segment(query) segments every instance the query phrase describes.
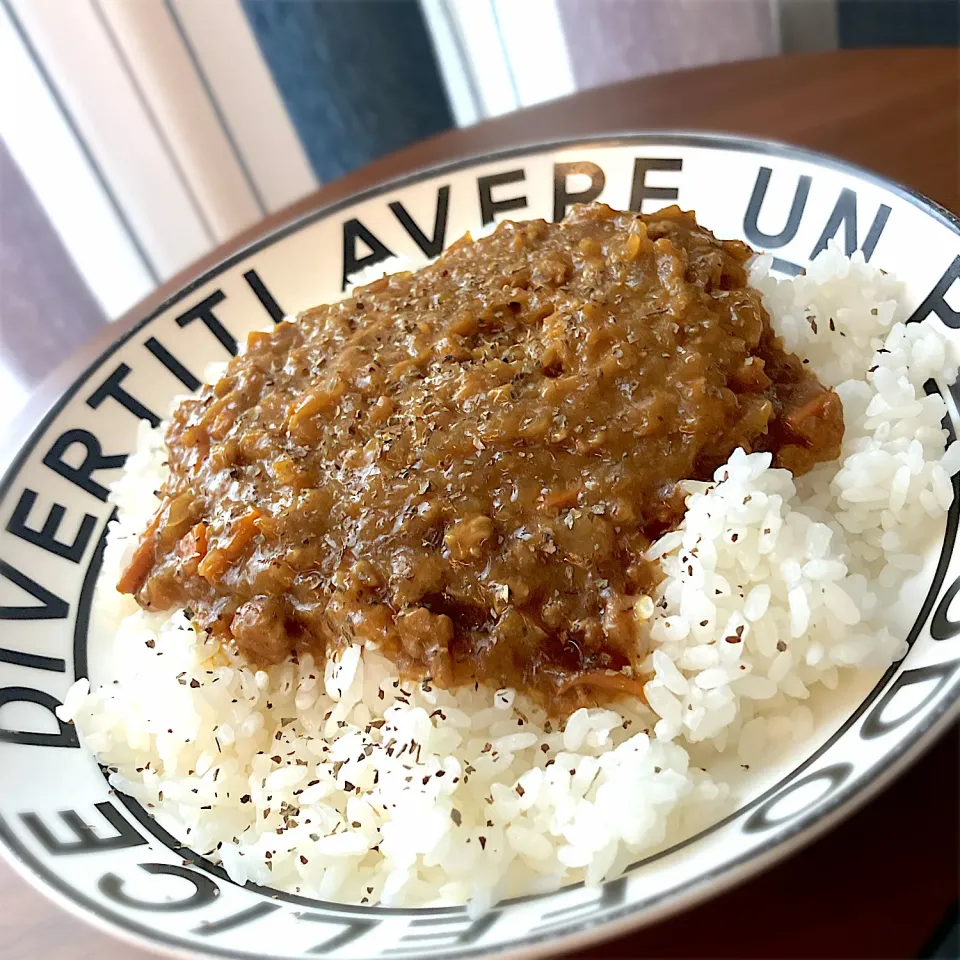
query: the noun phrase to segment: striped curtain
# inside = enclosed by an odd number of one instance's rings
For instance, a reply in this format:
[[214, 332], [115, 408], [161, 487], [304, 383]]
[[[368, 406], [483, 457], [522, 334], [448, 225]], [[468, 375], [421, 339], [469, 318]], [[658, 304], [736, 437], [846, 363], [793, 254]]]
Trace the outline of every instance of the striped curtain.
[[5, 0], [0, 7], [0, 63], [4, 90], [16, 92], [1, 99], [0, 127], [5, 141], [92, 291], [110, 318], [121, 313], [167, 277], [271, 211], [280, 208], [315, 188], [318, 183], [240, 5], [232, 0]]
[[[241, 2], [237, 0], [2, 0], [0, 7], [0, 66], [4, 95], [0, 101], [0, 126], [6, 146], [42, 205], [66, 249], [108, 317], [117, 317], [161, 282], [225, 240], [351, 168], [450, 125], [450, 112], [417, 2], [381, 3]], [[387, 26], [376, 49], [363, 38], [379, 23]], [[361, 48], [366, 51], [348, 58], [343, 51]]]
[[47, 216], [64, 249], [107, 318], [117, 317], [161, 282], [227, 239], [331, 179], [412, 141], [596, 85], [684, 66], [776, 53], [779, 46], [772, 0], [0, 0], [0, 129], [10, 155]]

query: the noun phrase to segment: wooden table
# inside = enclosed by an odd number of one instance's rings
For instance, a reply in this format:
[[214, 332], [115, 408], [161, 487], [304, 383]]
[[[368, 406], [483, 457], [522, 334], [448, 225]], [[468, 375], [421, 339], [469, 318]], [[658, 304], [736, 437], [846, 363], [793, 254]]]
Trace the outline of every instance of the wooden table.
[[[498, 148], [586, 134], [658, 129], [722, 131], [775, 138], [838, 155], [919, 190], [954, 211], [960, 213], [960, 52], [954, 49], [839, 52], [761, 60], [681, 72], [594, 90], [421, 142], [347, 176], [262, 222], [170, 281], [120, 323], [137, 318], [201, 270], [291, 218], [403, 172]], [[899, 781], [850, 820], [797, 855], [737, 889], [677, 917], [583, 954], [595, 957], [917, 957], [935, 937], [960, 891], [958, 852], [960, 848], [960, 731], [953, 729]], [[41, 898], [0, 863], [0, 959], [133, 960], [145, 955], [88, 928]], [[52, 344], [48, 369], [61, 360]], [[19, 349], [17, 341], [5, 344], [5, 351]]]

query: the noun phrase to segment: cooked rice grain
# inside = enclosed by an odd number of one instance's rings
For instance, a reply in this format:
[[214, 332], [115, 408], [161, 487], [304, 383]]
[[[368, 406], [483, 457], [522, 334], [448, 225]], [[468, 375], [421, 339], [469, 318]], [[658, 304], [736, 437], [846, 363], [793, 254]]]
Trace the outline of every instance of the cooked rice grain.
[[960, 462], [958, 444], [945, 451], [944, 401], [922, 389], [929, 377], [955, 382], [959, 357], [929, 322], [905, 326], [900, 283], [832, 246], [801, 277], [781, 281], [769, 276], [770, 257], [757, 257], [751, 273], [788, 348], [802, 355], [843, 400], [846, 428], [842, 462], [820, 466], [800, 480], [770, 466], [770, 455], [735, 453], [710, 484], [690, 482], [685, 523], [651, 548], [666, 572], [653, 612], [648, 703], [576, 711], [559, 730], [513, 690], [464, 689], [452, 692], [395, 680], [389, 660], [353, 646], [322, 668], [309, 657], [259, 672], [243, 665], [193, 628], [182, 614], [148, 614], [112, 586], [155, 505], [165, 457], [161, 432], [141, 424], [138, 447], [110, 495], [119, 512], [110, 534], [95, 605], [101, 626], [114, 635], [110, 674], [95, 689], [78, 680], [58, 714], [76, 723], [88, 748], [111, 769], [110, 784], [141, 801], [177, 838], [223, 865], [231, 877], [339, 901], [396, 905], [472, 903], [478, 910], [506, 896], [550, 891], [575, 880], [597, 883], [657, 847], [673, 842], [721, 816], [733, 799], [727, 786], [709, 776], [710, 763], [729, 757], [755, 765], [785, 744], [810, 738], [816, 719], [806, 702], [817, 685], [834, 690], [851, 669], [881, 669], [905, 654], [905, 644], [887, 629], [890, 606], [940, 531]]

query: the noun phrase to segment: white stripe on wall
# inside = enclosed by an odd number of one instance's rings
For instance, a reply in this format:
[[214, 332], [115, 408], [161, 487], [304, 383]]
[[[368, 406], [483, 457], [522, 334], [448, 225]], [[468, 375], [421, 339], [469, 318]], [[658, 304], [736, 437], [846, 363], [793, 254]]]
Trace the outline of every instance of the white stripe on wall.
[[562, 24], [555, 0], [420, 0], [436, 53], [441, 73], [458, 125], [463, 126], [520, 108], [571, 94], [577, 90]]
[[474, 77], [465, 43], [460, 34], [459, 25], [446, 0], [420, 0], [421, 6], [431, 39], [442, 79], [456, 124], [460, 127], [469, 126], [483, 119], [485, 114], [478, 83]]
[[182, 27], [211, 93], [217, 103], [225, 125], [267, 210], [272, 212], [289, 204], [317, 188], [318, 182], [238, 0], [167, 0]]
[[514, 80], [520, 106], [528, 106], [574, 93], [577, 89], [568, 52], [563, 28], [555, 0], [492, 0], [499, 31]]
[[212, 242], [222, 242], [256, 221], [262, 215], [258, 204], [206, 94], [189, 55], [162, 0], [92, 0], [101, 9], [108, 31], [112, 33], [131, 79], [145, 102], [145, 108], [155, 119], [157, 134], [164, 142], [170, 162], [179, 169], [186, 190], [190, 193], [201, 217], [209, 227]]
[[157, 281], [148, 261], [142, 257], [118, 207], [70, 125], [70, 119], [57, 102], [56, 91], [50, 88], [4, 6], [0, 6], [0, 83], [5, 94], [0, 97], [0, 127], [7, 146], [79, 270], [108, 316], [118, 316], [151, 291]]
[[484, 117], [500, 116], [516, 109], [521, 105], [507, 53], [499, 28], [493, 0], [445, 0], [447, 7], [458, 26], [459, 34], [468, 59], [466, 68], [470, 70], [480, 92]]

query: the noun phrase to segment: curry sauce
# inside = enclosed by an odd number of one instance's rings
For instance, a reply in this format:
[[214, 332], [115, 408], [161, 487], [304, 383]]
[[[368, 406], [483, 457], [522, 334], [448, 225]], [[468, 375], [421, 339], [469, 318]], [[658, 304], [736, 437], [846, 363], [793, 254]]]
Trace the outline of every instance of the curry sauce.
[[642, 689], [637, 667], [647, 654], [646, 628], [659, 568], [643, 559], [649, 544], [683, 519], [682, 479], [709, 479], [735, 448], [772, 451], [775, 463], [798, 474], [838, 455], [843, 433], [842, 406], [774, 336], [759, 293], [746, 284], [747, 245], [717, 239], [677, 207], [642, 216], [593, 204], [575, 207], [563, 222], [502, 223], [488, 238], [455, 242], [434, 264], [358, 288], [343, 302], [315, 308], [267, 333], [255, 333], [219, 382], [178, 406], [167, 431], [169, 472], [161, 504], [117, 587], [151, 609], [186, 607], [197, 624], [228, 641], [253, 665], [270, 665], [307, 650], [322, 657], [346, 643], [374, 644], [396, 663], [399, 673], [449, 686], [475, 682], [517, 687], [556, 712]]

